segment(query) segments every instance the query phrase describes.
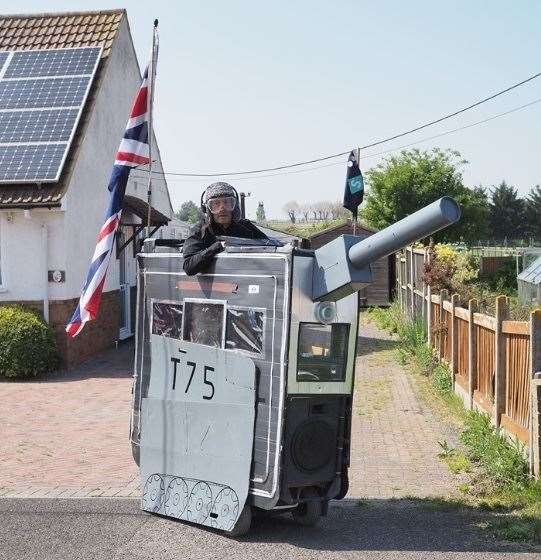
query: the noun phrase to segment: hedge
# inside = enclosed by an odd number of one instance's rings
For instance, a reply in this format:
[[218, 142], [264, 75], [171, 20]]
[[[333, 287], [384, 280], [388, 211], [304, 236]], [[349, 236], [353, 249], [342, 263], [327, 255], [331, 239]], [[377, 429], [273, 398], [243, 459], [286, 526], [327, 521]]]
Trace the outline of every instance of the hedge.
[[53, 333], [49, 325], [36, 313], [17, 305], [0, 306], [0, 375], [10, 378], [21, 377], [25, 378], [32, 377], [54, 370], [59, 364], [59, 357]]

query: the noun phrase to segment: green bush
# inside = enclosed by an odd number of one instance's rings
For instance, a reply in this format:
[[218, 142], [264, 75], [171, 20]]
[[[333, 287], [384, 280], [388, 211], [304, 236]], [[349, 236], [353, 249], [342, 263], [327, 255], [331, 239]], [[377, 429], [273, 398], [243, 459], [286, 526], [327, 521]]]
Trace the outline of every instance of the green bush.
[[517, 275], [516, 264], [511, 256], [510, 260], [502, 265], [495, 271], [483, 277], [481, 280], [486, 283], [490, 290], [505, 295], [514, 296], [517, 292]]
[[374, 307], [369, 309], [369, 317], [382, 329], [394, 334], [398, 332], [398, 328], [404, 321], [402, 311], [398, 302], [394, 302], [387, 308]]
[[52, 330], [37, 314], [20, 306], [0, 306], [0, 375], [7, 377], [34, 377], [40, 374], [53, 370], [59, 363], [57, 350]]

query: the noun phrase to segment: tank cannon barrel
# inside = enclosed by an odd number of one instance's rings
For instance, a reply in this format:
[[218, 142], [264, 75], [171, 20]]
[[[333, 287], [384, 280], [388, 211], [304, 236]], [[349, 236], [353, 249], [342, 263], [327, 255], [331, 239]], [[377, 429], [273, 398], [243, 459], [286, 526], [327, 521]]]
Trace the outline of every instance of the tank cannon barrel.
[[361, 241], [350, 247], [348, 254], [349, 260], [355, 268], [361, 268], [381, 258], [389, 255], [408, 245], [435, 233], [456, 222], [460, 217], [460, 209], [455, 200], [450, 197], [445, 196], [390, 226]]
[[336, 301], [357, 291], [371, 282], [372, 278], [369, 265], [381, 258], [389, 255], [412, 243], [431, 235], [456, 222], [460, 217], [461, 211], [455, 200], [450, 197], [445, 196], [394, 224], [361, 241], [356, 236], [344, 235], [332, 241], [315, 251], [315, 259], [312, 282], [312, 301]]

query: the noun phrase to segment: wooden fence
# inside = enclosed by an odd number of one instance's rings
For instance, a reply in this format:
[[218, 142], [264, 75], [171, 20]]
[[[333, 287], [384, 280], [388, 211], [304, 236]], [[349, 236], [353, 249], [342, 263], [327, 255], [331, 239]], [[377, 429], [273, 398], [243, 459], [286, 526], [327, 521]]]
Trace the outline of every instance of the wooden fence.
[[541, 413], [539, 415], [539, 383], [535, 380], [537, 372], [541, 372], [541, 309], [534, 311], [528, 321], [514, 321], [509, 319], [508, 297], [499, 296], [496, 301], [496, 313], [495, 317], [477, 313], [476, 300], [470, 300], [467, 308], [458, 306], [458, 295], [450, 295], [444, 290], [438, 294], [433, 294], [431, 288], [423, 282], [424, 264], [429, 261], [428, 251], [410, 248], [397, 255], [397, 292], [400, 305], [406, 316], [412, 320], [421, 320], [426, 326], [429, 343], [440, 360], [448, 364], [452, 373], [454, 390], [463, 400], [466, 408], [482, 410], [491, 416], [492, 422], [510, 436], [518, 438], [524, 445], [529, 455], [532, 472], [539, 474], [541, 470], [539, 449]]

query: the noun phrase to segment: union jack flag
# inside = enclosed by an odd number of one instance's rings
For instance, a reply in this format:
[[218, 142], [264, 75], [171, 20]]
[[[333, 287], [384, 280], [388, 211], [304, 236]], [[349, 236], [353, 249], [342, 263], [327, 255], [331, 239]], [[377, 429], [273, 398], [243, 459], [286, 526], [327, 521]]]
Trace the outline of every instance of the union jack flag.
[[120, 224], [124, 195], [131, 168], [141, 165], [150, 163], [149, 138], [149, 125], [148, 66], [143, 75], [143, 80], [140, 88], [135, 98], [128, 122], [116, 156], [108, 186], [110, 193], [110, 199], [105, 218], [105, 222], [98, 235], [97, 243], [92, 260], [77, 308], [66, 328], [66, 332], [72, 337], [78, 336], [87, 321], [93, 320], [97, 317], [108, 266], [113, 249], [115, 236]]

